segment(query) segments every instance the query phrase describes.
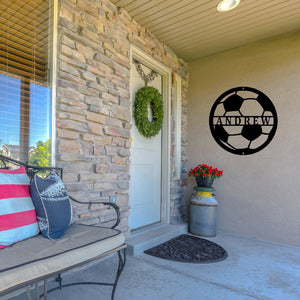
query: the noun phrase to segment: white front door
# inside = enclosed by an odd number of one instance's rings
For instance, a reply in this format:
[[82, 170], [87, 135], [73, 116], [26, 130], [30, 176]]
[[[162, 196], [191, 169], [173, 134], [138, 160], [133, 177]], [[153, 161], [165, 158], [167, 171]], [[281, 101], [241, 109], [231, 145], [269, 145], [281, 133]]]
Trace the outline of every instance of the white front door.
[[[131, 230], [154, 223], [161, 221], [161, 176], [162, 134], [161, 132], [155, 136], [149, 139], [140, 134], [133, 119], [133, 126], [131, 130], [131, 137], [132, 141], [131, 150], [131, 177], [129, 195], [129, 203], [131, 208], [129, 220], [129, 226]], [[132, 62], [131, 81], [131, 89], [132, 105], [134, 104], [136, 91], [145, 86], [145, 83], [137, 72], [135, 64]], [[148, 83], [148, 86], [152, 86], [159, 90], [162, 94], [162, 76], [158, 75], [154, 80]], [[151, 73], [151, 69], [143, 65], [141, 66], [145, 74]]]

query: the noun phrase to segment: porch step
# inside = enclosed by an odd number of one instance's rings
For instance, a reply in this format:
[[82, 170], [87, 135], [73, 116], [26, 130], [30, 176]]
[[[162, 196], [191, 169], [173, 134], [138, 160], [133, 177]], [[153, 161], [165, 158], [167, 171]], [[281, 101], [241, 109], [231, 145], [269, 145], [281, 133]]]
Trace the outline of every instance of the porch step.
[[135, 256], [141, 254], [143, 251], [160, 244], [169, 240], [179, 235], [188, 233], [188, 223], [181, 223], [179, 224], [164, 224], [153, 226], [142, 230], [144, 231], [139, 230], [135, 232], [131, 233], [131, 237], [127, 241], [127, 254], [131, 256]]

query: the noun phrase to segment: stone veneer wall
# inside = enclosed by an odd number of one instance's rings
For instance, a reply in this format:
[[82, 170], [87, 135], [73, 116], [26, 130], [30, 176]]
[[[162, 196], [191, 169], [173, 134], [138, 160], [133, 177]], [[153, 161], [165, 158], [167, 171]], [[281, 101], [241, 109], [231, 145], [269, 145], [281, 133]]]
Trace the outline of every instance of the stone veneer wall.
[[[182, 221], [185, 217], [185, 205], [183, 198], [185, 184], [184, 177], [186, 161], [187, 125], [186, 111], [187, 103], [188, 70], [186, 62], [181, 59], [169, 48], [156, 39], [154, 35], [149, 32], [132, 19], [123, 9], [119, 9], [113, 4], [107, 0], [61, 0], [59, 4], [58, 19], [57, 88], [56, 123], [56, 160], [58, 165], [64, 168], [64, 180], [68, 189], [73, 196], [84, 201], [95, 200], [108, 201], [109, 195], [115, 195], [117, 204], [121, 207], [122, 217], [120, 226], [121, 230], [128, 233], [130, 165], [130, 130], [132, 125], [131, 114], [130, 85], [130, 46], [133, 44], [158, 61], [169, 67], [174, 72], [182, 77], [182, 180], [171, 181], [170, 191], [171, 209], [171, 223]], [[84, 219], [88, 222], [110, 221], [112, 217], [112, 210], [102, 210], [98, 206], [89, 211], [75, 206], [74, 219]]]

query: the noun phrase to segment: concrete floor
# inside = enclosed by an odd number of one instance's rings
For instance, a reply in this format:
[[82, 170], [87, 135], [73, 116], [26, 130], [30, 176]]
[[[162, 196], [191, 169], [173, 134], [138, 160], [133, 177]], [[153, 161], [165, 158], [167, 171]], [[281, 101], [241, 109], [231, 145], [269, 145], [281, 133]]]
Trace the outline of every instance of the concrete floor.
[[[127, 262], [116, 291], [115, 300], [199, 300], [203, 299], [208, 300], [263, 299], [286, 300], [300, 300], [300, 248], [291, 246], [273, 243], [221, 233], [217, 237], [209, 239], [225, 248], [230, 256], [225, 260], [217, 263], [205, 264], [180, 263], [156, 258], [143, 254], [133, 257], [127, 257]], [[113, 280], [112, 272], [116, 269], [117, 257], [115, 256], [64, 276], [64, 283], [83, 280]], [[91, 286], [78, 286], [70, 288], [60, 291], [56, 291], [48, 295], [48, 300], [77, 300], [110, 299], [111, 287]], [[17, 300], [27, 299], [26, 294], [11, 298]], [[53, 285], [49, 281], [49, 286]]]

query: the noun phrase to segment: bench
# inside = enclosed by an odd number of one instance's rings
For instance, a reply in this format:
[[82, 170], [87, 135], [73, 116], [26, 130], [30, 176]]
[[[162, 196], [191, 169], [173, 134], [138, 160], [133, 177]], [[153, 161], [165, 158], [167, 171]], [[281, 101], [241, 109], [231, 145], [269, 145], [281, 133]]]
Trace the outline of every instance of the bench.
[[[70, 196], [68, 197], [79, 205], [89, 205], [89, 207], [94, 204], [108, 206], [114, 209], [116, 216], [116, 222], [109, 228], [103, 226], [72, 223], [63, 236], [56, 240], [51, 240], [44, 237], [40, 234], [19, 242], [0, 250], [0, 297], [8, 294], [22, 288], [26, 288], [28, 297], [30, 300], [30, 292], [28, 287], [35, 284], [35, 292], [37, 300], [42, 297], [46, 300], [48, 292], [66, 287], [81, 284], [92, 284], [112, 286], [111, 299], [114, 299], [115, 290], [120, 276], [126, 261], [126, 247], [124, 234], [115, 228], [120, 223], [120, 209], [115, 203], [95, 201], [85, 202], [79, 201]], [[62, 284], [62, 273], [71, 269], [101, 258], [116, 252], [119, 260], [114, 282], [113, 283], [99, 282], [79, 282], [68, 284]], [[30, 177], [39, 172], [54, 171], [62, 178], [63, 176], [63, 169], [54, 167], [39, 167], [26, 164], [0, 154], [0, 169], [7, 169], [8, 165], [23, 166]], [[59, 286], [47, 291], [47, 280], [51, 277], [56, 277]], [[44, 283], [44, 293], [40, 295], [38, 285], [42, 280]]]

